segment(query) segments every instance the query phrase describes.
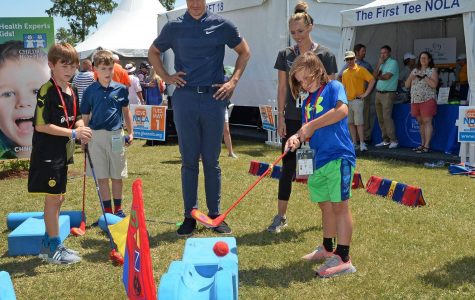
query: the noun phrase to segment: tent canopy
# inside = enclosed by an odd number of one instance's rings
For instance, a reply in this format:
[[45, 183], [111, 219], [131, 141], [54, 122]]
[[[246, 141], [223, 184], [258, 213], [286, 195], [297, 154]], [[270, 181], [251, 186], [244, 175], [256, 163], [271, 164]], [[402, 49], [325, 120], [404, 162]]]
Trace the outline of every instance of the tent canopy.
[[88, 57], [96, 48], [101, 47], [111, 50], [120, 55], [126, 57], [147, 57], [148, 50], [151, 44], [157, 35], [157, 15], [166, 11], [158, 0], [123, 0], [112, 13], [109, 19], [95, 32], [86, 38], [87, 39], [75, 47], [81, 58]]

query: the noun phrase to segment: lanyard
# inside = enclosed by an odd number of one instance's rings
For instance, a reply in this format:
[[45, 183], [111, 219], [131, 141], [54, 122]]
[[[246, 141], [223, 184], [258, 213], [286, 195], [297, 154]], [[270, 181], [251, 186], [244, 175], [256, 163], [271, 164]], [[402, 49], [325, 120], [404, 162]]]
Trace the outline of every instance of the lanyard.
[[[73, 127], [74, 123], [75, 122], [70, 123], [72, 124], [70, 125], [66, 104], [62, 95], [62, 91], [61, 90], [57, 84], [54, 78], [52, 76], [52, 79], [55, 85], [57, 91], [59, 95], [65, 116], [66, 124], [67, 122], [67, 126], [70, 130]], [[76, 97], [74, 92], [68, 82], [68, 86], [71, 92], [71, 95], [73, 99], [73, 106], [74, 122], [76, 119], [77, 114], [76, 101]]]
[[[294, 49], [294, 50], [296, 54], [296, 56], [299, 56], [300, 54], [300, 50], [297, 44], [296, 46], [295, 44]], [[315, 48], [316, 44], [314, 43], [313, 42], [309, 50], [309, 51], [313, 51]]]
[[[306, 102], [304, 108], [305, 113], [304, 114], [305, 121], [304, 124], [309, 122], [309, 118], [311, 121], [310, 115], [310, 111], [312, 107], [311, 102], [312, 95], [315, 95], [315, 93], [311, 94], [310, 93], [306, 100]], [[313, 102], [313, 106], [315, 106], [316, 103], [326, 85], [327, 84], [322, 84], [324, 85], [321, 85], [317, 93], [316, 92], [316, 97], [315, 97]]]

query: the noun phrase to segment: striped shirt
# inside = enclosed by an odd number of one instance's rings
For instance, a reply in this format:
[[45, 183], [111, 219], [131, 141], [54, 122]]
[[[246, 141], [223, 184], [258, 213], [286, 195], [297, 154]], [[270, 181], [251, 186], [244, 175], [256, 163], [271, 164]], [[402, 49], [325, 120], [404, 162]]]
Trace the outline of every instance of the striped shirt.
[[84, 71], [86, 72], [81, 72], [76, 75], [73, 80], [73, 85], [77, 88], [78, 94], [79, 103], [81, 103], [84, 90], [90, 85], [95, 82], [94, 77], [94, 73], [91, 71]]

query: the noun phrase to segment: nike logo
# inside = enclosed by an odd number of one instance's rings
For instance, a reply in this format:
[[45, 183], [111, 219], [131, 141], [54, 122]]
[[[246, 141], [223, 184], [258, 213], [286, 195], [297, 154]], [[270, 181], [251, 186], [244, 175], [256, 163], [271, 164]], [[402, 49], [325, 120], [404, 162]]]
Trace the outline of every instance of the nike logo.
[[206, 35], [210, 34], [214, 32], [214, 30], [212, 31], [205, 31], [205, 33]]

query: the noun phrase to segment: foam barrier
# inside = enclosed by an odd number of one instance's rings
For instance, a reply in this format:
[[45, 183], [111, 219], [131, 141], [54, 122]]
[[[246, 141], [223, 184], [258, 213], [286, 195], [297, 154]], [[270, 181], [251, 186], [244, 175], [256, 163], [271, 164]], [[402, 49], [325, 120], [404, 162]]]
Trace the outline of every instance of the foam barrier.
[[[173, 261], [170, 265], [167, 273], [163, 274], [161, 278], [158, 290], [158, 299], [172, 299], [179, 300], [192, 299], [201, 300], [205, 299], [228, 300], [234, 300], [238, 299], [238, 263], [236, 241], [234, 237], [218, 237], [216, 238], [189, 238], [186, 242], [182, 261]], [[223, 241], [228, 244], [230, 251], [227, 255], [220, 257], [216, 256], [213, 250], [213, 246], [218, 241]]]
[[[8, 256], [31, 255], [38, 255], [40, 251], [40, 245], [45, 233], [45, 226], [43, 218], [31, 217], [26, 220], [8, 235]], [[59, 236], [62, 242], [67, 238], [70, 232], [70, 219], [68, 215], [63, 215], [59, 217]]]
[[[123, 220], [124, 219], [113, 214], [107, 213], [106, 214], [108, 225], [113, 225]], [[101, 215], [98, 220], [98, 224], [101, 229], [105, 232], [109, 232], [108, 231], [105, 221], [104, 215]]]
[[0, 271], [0, 300], [16, 300], [16, 296], [14, 290], [13, 284], [11, 279], [9, 273], [4, 271]]
[[387, 198], [391, 199], [396, 202], [404, 205], [413, 207], [418, 206], [422, 206], [427, 205], [423, 196], [422, 189], [418, 187], [409, 185], [388, 179], [383, 178], [375, 176], [371, 176], [368, 181], [366, 185], [366, 191], [371, 194], [378, 195]]
[[[7, 216], [7, 228], [12, 231], [29, 218], [33, 217], [38, 218], [43, 218], [44, 212], [16, 212], [14, 213], [9, 213]], [[79, 227], [82, 219], [82, 211], [61, 211], [59, 215], [65, 215], [69, 216], [70, 222], [70, 227]], [[86, 215], [85, 218], [86, 220]]]

